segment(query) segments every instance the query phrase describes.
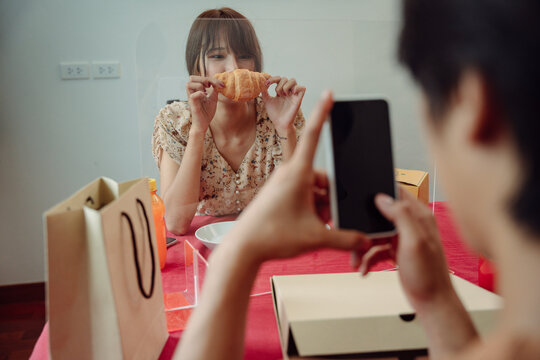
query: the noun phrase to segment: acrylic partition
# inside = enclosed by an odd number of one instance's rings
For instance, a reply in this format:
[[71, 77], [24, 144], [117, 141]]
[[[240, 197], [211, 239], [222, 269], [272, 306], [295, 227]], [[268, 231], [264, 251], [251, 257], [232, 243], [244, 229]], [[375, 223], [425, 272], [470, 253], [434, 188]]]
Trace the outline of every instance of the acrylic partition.
[[[302, 105], [302, 109], [307, 119], [319, 96], [324, 89], [330, 89], [338, 96], [342, 95], [381, 96], [389, 100], [394, 160], [395, 168], [419, 170], [429, 172], [429, 198], [435, 212], [438, 201], [443, 200], [436, 185], [436, 167], [427, 150], [420, 109], [419, 93], [406, 71], [398, 64], [396, 46], [401, 23], [392, 21], [360, 21], [251, 19], [263, 52], [263, 71], [270, 74], [294, 78], [307, 89]], [[185, 85], [189, 77], [186, 69], [185, 56], [186, 41], [193, 19], [168, 16], [148, 24], [139, 35], [136, 48], [138, 117], [142, 155], [141, 160], [144, 175], [159, 178], [159, 172], [152, 156], [151, 142], [155, 117], [161, 108], [171, 101], [187, 99]], [[180, 243], [170, 248], [182, 249], [183, 267], [184, 280], [178, 282], [175, 288], [165, 289], [171, 293], [184, 293], [188, 302], [187, 307], [196, 305], [201, 277], [206, 260], [190, 242], [188, 237], [180, 237]], [[321, 143], [316, 154], [315, 166], [322, 169], [326, 166], [325, 152]], [[258, 294], [270, 291], [270, 282], [264, 278], [253, 292]]]

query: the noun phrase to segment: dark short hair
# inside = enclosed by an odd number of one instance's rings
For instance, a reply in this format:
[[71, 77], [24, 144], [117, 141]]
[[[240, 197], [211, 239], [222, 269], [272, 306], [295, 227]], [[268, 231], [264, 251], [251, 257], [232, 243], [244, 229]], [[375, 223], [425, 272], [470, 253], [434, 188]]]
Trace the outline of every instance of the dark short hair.
[[205, 11], [198, 16], [192, 25], [187, 41], [186, 52], [186, 64], [189, 75], [200, 75], [203, 70], [199, 68], [201, 56], [203, 61], [203, 65], [206, 69], [205, 56], [207, 51], [213, 47], [218, 43], [220, 32], [225, 36], [228, 45], [235, 54], [245, 54], [250, 55], [254, 58], [256, 71], [262, 72], [262, 54], [258, 40], [254, 29], [250, 21], [240, 13], [230, 8], [219, 8]]
[[448, 102], [465, 70], [477, 70], [486, 82], [491, 100], [498, 108], [496, 114], [512, 134], [525, 167], [523, 184], [510, 205], [514, 218], [537, 234], [540, 234], [540, 60], [540, 0], [405, 0], [403, 7], [403, 24], [398, 51], [400, 60], [410, 71], [415, 79], [425, 91], [430, 109], [436, 120], [446, 109]]

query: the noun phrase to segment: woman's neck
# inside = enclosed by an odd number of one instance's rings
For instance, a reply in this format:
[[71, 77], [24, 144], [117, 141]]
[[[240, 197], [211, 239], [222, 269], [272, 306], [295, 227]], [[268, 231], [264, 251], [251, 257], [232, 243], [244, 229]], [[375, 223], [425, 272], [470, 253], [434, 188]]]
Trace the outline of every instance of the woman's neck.
[[252, 102], [224, 103], [226, 102], [218, 102], [216, 113], [211, 123], [211, 128], [216, 132], [227, 135], [227, 137], [232, 136], [240, 136], [246, 132], [250, 132], [255, 124], [256, 114], [254, 103]]

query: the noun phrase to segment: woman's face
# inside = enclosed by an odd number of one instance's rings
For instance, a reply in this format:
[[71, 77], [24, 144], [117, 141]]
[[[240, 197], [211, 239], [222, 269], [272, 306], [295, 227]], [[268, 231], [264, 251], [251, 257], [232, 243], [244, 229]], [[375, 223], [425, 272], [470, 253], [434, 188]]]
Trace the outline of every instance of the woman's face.
[[247, 69], [255, 72], [255, 60], [253, 56], [249, 54], [238, 53], [234, 53], [222, 34], [217, 42], [214, 46], [210, 48], [204, 56], [204, 63], [201, 62], [200, 67], [204, 73], [203, 76], [211, 77], [218, 73], [234, 71], [236, 69]]
[[[216, 74], [226, 72], [231, 72], [237, 69], [247, 69], [255, 72], [255, 59], [251, 54], [234, 53], [228, 44], [224, 39], [224, 36], [220, 36], [218, 41], [214, 46], [210, 48], [204, 56], [204, 63], [201, 58], [199, 66], [202, 71], [202, 76], [208, 77], [212, 77]], [[232, 101], [219, 93], [218, 100], [227, 102]]]

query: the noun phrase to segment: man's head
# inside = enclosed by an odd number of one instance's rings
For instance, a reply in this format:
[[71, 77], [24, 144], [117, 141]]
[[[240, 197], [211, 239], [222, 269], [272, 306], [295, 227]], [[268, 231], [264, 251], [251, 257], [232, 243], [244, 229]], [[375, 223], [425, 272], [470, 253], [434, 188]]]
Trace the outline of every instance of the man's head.
[[474, 202], [485, 200], [489, 191], [496, 198], [500, 196], [499, 202], [515, 221], [537, 235], [540, 231], [540, 124], [538, 108], [540, 95], [540, 2], [533, 0], [510, 1], [506, 0], [405, 0], [403, 9], [404, 21], [399, 47], [399, 58], [420, 85], [425, 96], [427, 124], [431, 144], [449, 198], [459, 212], [460, 221], [468, 235], [478, 235], [474, 222], [479, 219]]

